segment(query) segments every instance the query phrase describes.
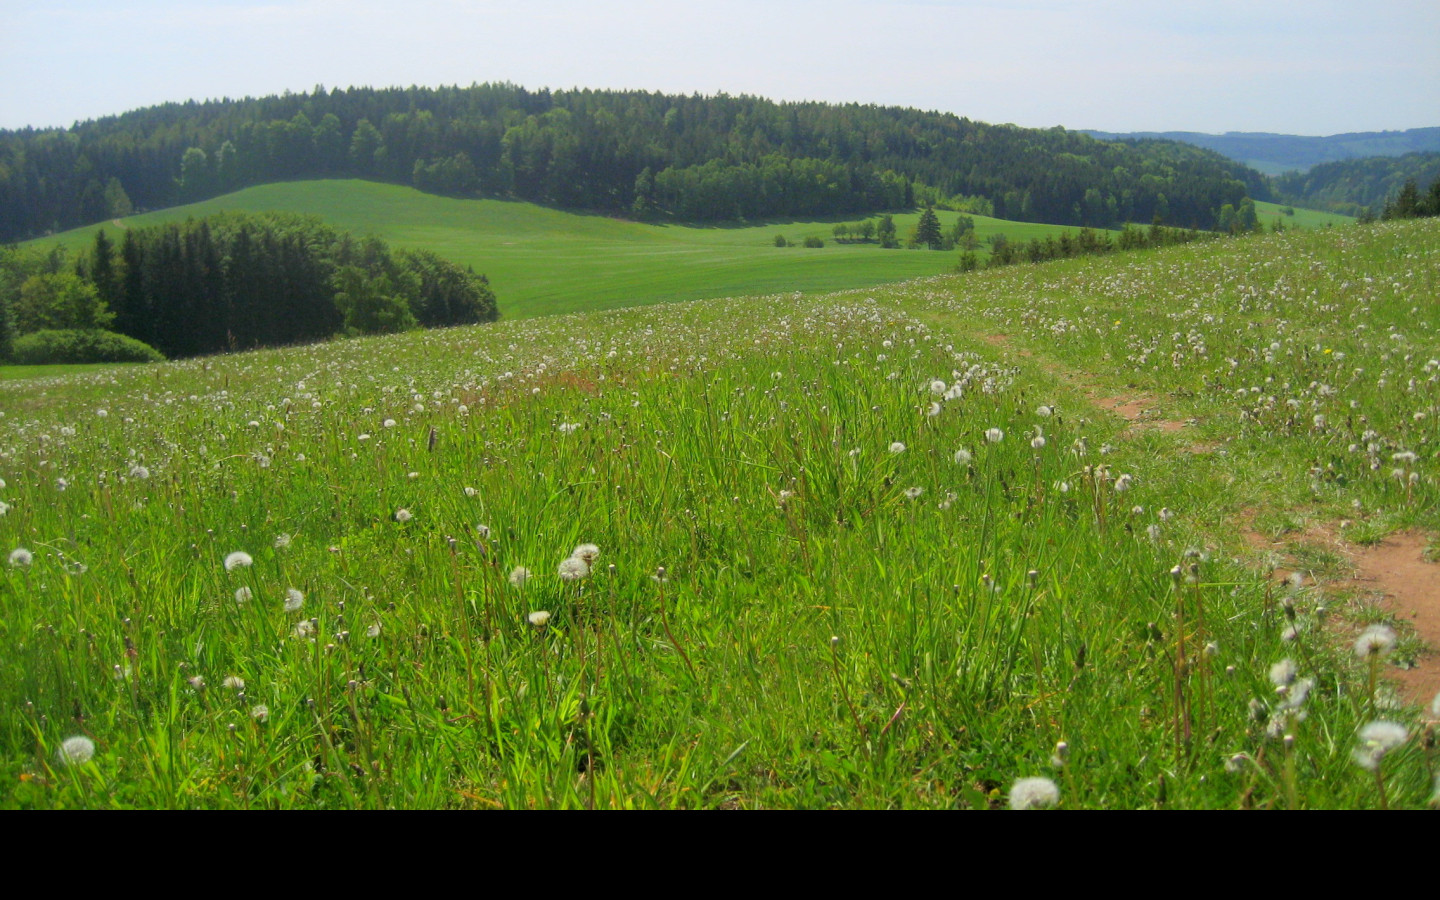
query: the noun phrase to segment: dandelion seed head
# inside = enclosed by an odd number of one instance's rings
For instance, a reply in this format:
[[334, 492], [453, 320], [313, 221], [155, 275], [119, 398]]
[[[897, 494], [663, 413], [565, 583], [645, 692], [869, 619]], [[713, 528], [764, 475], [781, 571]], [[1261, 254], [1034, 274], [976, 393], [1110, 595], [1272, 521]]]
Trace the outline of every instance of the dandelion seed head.
[[268, 721], [270, 713], [269, 707], [263, 704], [255, 705], [250, 711], [250, 714], [253, 719], [262, 724]]
[[95, 749], [93, 741], [89, 738], [82, 735], [77, 735], [65, 739], [57, 750], [57, 759], [60, 764], [66, 766], [83, 764], [90, 761], [94, 757]]
[[590, 567], [601, 553], [597, 545], [590, 543], [582, 543], [573, 550], [571, 556], [582, 560]]
[[246, 684], [244, 679], [238, 676], [231, 675], [226, 677], [223, 682], [223, 686], [228, 689], [239, 691], [244, 691]]
[[1010, 792], [1010, 807], [1014, 810], [1053, 808], [1060, 800], [1059, 787], [1050, 779], [1042, 777], [1028, 777], [1019, 779], [1013, 785]]
[[546, 626], [551, 617], [550, 611], [539, 610], [530, 612], [527, 616], [527, 620], [529, 624], [538, 628]]
[[1389, 654], [1394, 648], [1397, 638], [1395, 631], [1384, 624], [1375, 624], [1365, 629], [1353, 644], [1354, 654], [1363, 661], [1373, 656], [1383, 657]]
[[249, 554], [242, 551], [235, 551], [226, 556], [224, 563], [224, 567], [226, 571], [234, 571], [237, 569], [252, 566], [253, 560]]
[[998, 443], [1002, 441], [1004, 437], [1004, 431], [999, 428], [993, 427], [986, 430], [985, 435], [986, 441], [990, 443]]
[[972, 462], [973, 456], [967, 449], [961, 448], [956, 451], [954, 455], [954, 462], [959, 465], [967, 465]]
[[1405, 726], [1393, 721], [1377, 720], [1369, 723], [1362, 727], [1358, 735], [1360, 743], [1352, 753], [1352, 759], [1360, 766], [1370, 771], [1375, 771], [1389, 752], [1405, 743], [1409, 738], [1409, 733]]
[[907, 498], [911, 500], [916, 500], [925, 492], [923, 487], [916, 486], [905, 489], [904, 493]]
[[888, 449], [890, 453], [895, 454], [903, 453], [907, 449], [905, 444], [896, 440], [890, 444]]
[[8, 557], [8, 561], [10, 566], [18, 568], [27, 568], [33, 563], [33, 555], [29, 550], [23, 547], [19, 547], [11, 551]]
[[399, 523], [403, 524], [409, 522], [413, 517], [410, 511], [405, 508], [399, 508], [394, 514], [394, 520]]
[[235, 591], [234, 596], [236, 604], [243, 604], [248, 602], [252, 599], [253, 595], [252, 589], [246, 586], [242, 586]]
[[584, 559], [573, 556], [561, 562], [558, 568], [559, 577], [564, 581], [571, 582], [580, 580], [590, 575], [590, 566]]
[[508, 577], [508, 583], [517, 588], [523, 588], [531, 576], [531, 571], [527, 568], [523, 566], [516, 566], [510, 573]]
[[277, 550], [286, 550], [292, 545], [292, 538], [290, 534], [286, 533], [281, 533], [274, 538], [274, 548]]
[[1296, 665], [1292, 659], [1286, 658], [1272, 665], [1269, 671], [1269, 680], [1278, 688], [1290, 685], [1295, 679], [1297, 672]]
[[284, 610], [287, 612], [294, 612], [298, 611], [303, 607], [304, 601], [304, 596], [302, 592], [296, 589], [292, 588], [286, 591], [286, 596], [284, 602]]

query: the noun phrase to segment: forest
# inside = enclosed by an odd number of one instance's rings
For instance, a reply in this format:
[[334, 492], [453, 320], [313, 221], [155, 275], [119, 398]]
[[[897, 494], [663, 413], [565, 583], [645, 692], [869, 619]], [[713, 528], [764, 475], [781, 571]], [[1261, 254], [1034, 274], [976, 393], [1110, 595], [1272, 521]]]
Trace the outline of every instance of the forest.
[[1157, 220], [1180, 227], [1211, 228], [1223, 205], [1269, 197], [1268, 183], [1257, 173], [1207, 150], [1167, 141], [1106, 142], [1060, 128], [1045, 130], [982, 123], [945, 113], [857, 104], [781, 103], [751, 96], [686, 96], [638, 91], [530, 90], [506, 83], [461, 88], [334, 89], [267, 97], [165, 104], [57, 129], [0, 131], [0, 241], [12, 241], [279, 180], [354, 176], [406, 184], [437, 194], [521, 199], [571, 209], [693, 221], [841, 215], [934, 204], [1028, 221], [1100, 227]]
[[1275, 178], [1276, 191], [1287, 203], [1359, 216], [1368, 212], [1378, 214], [1387, 203], [1397, 196], [1407, 182], [1412, 182], [1421, 193], [1440, 180], [1440, 153], [1412, 153], [1394, 157], [1382, 156], [1328, 162], [1314, 167], [1305, 172], [1290, 172]]
[[425, 250], [392, 251], [381, 239], [338, 231], [315, 217], [286, 214], [227, 214], [151, 228], [125, 230], [118, 244], [100, 230], [91, 249], [72, 260], [62, 249], [0, 248], [0, 360], [23, 354], [27, 336], [44, 335], [49, 351], [67, 356], [37, 361], [81, 361], [86, 354], [72, 346], [80, 340], [94, 357], [94, 332], [112, 330], [173, 358], [315, 341], [339, 334], [370, 334], [493, 321], [499, 316], [487, 279]]

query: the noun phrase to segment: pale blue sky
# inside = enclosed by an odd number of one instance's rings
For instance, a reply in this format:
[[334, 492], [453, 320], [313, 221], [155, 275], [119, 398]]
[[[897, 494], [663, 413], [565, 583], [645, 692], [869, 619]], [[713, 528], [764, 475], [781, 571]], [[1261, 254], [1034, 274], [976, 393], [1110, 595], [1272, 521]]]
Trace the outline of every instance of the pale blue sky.
[[590, 2], [564, 0], [219, 0], [113, 2], [0, 0], [0, 128], [61, 125], [166, 101], [307, 91], [315, 85], [440, 85], [507, 80], [531, 88], [585, 87], [760, 95], [780, 100], [856, 101], [944, 110], [982, 121], [1113, 130], [1267, 131], [1318, 134], [1440, 126], [1440, 3], [1435, 0], [1127, 0], [982, 2], [978, 0], [723, 0]]

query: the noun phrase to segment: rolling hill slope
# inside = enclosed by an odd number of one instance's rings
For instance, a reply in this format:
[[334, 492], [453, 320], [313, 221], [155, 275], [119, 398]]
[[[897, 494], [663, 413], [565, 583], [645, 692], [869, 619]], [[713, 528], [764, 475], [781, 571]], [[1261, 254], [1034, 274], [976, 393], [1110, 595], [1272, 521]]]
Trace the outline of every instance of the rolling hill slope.
[[[499, 299], [502, 317], [516, 318], [741, 294], [847, 289], [945, 273], [954, 268], [958, 254], [928, 251], [882, 250], [874, 244], [835, 244], [832, 233], [834, 222], [790, 222], [738, 227], [696, 227], [644, 224], [595, 215], [572, 214], [522, 202], [446, 199], [401, 186], [357, 180], [322, 180], [267, 184], [198, 203], [133, 216], [120, 222], [124, 226], [142, 227], [230, 210], [312, 213], [343, 229], [376, 234], [397, 248], [427, 248], [487, 275]], [[976, 216], [976, 233], [982, 241], [996, 232], [1021, 241], [1074, 229]], [[31, 242], [39, 244], [58, 242], [76, 251], [90, 244], [102, 223]], [[776, 234], [796, 243], [811, 235], [826, 240], [824, 249], [775, 248]], [[899, 233], [905, 235], [918, 218], [913, 214], [894, 216]], [[957, 214], [940, 211], [942, 225], [949, 229]]]

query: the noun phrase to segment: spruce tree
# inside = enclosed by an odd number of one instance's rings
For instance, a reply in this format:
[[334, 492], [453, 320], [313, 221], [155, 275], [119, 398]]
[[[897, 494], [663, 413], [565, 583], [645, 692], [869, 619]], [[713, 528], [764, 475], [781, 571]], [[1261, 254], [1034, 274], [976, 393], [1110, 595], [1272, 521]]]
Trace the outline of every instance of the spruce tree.
[[915, 235], [917, 244], [924, 244], [932, 250], [940, 249], [943, 243], [943, 237], [939, 220], [932, 207], [927, 206], [920, 216]]

